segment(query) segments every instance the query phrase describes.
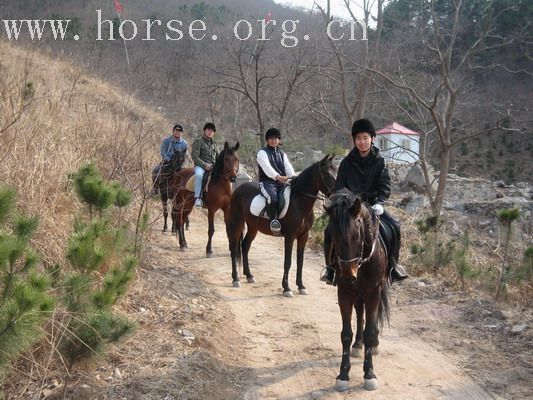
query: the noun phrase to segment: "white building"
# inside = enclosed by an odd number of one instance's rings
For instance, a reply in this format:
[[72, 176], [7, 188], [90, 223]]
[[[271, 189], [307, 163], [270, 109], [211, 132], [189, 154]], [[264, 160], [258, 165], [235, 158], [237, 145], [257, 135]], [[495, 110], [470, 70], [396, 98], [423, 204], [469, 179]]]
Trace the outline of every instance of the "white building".
[[386, 161], [396, 163], [413, 163], [419, 159], [420, 134], [405, 127], [398, 123], [394, 122], [376, 131], [376, 141], [375, 145], [379, 148], [382, 155]]

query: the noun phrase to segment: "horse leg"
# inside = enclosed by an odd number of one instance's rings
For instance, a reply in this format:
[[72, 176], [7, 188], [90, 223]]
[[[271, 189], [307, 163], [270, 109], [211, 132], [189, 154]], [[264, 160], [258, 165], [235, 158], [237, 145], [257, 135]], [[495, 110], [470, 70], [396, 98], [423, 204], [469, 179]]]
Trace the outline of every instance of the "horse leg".
[[340, 368], [340, 372], [336, 379], [335, 390], [340, 391], [344, 391], [349, 389], [349, 373], [351, 368], [350, 359], [350, 346], [352, 341], [353, 335], [351, 324], [353, 305], [346, 292], [341, 293], [342, 289], [346, 290], [348, 288], [342, 288], [338, 287], [338, 302], [342, 320], [341, 342], [343, 347], [341, 364]]
[[377, 315], [381, 293], [381, 288], [378, 287], [365, 302], [366, 323], [363, 335], [364, 345], [364, 360], [363, 364], [364, 374], [364, 388], [367, 390], [373, 390], [377, 389], [377, 378], [373, 370], [372, 356], [373, 354], [373, 348], [377, 347], [379, 343], [378, 338]]
[[187, 249], [187, 244], [185, 239], [184, 228], [184, 218], [183, 211], [179, 212], [176, 212], [176, 231], [179, 241], [179, 245], [180, 251], [185, 251], [186, 247]]
[[364, 311], [363, 302], [360, 300], [358, 300], [355, 305], [356, 315], [356, 332], [355, 341], [352, 347], [351, 355], [355, 357], [361, 356], [361, 350], [363, 347], [363, 333]]
[[293, 295], [289, 285], [289, 273], [291, 265], [292, 259], [292, 251], [294, 240], [294, 238], [290, 237], [285, 237], [284, 260], [284, 272], [282, 280], [283, 296], [288, 297], [293, 297]]
[[208, 240], [206, 248], [206, 256], [211, 258], [212, 254], [212, 237], [215, 231], [214, 224], [214, 219], [215, 211], [217, 210], [208, 209]]
[[303, 278], [302, 273], [303, 269], [304, 253], [305, 247], [309, 236], [308, 232], [306, 232], [297, 238], [297, 270], [296, 283], [298, 287], [300, 294], [304, 295], [308, 294], [307, 290], [303, 283]]
[[257, 234], [257, 229], [251, 229], [249, 228], [246, 235], [242, 241], [242, 255], [243, 269], [243, 273], [247, 278], [247, 283], [255, 283], [255, 280], [249, 269], [249, 260], [248, 256], [251, 245]]
[[241, 258], [241, 251], [242, 233], [244, 229], [244, 221], [239, 219], [239, 215], [231, 216], [231, 229], [228, 230], [228, 235], [232, 265], [232, 281], [233, 287], [240, 287], [240, 280], [238, 271], [237, 264], [240, 264]]
[[165, 197], [162, 192], [161, 196], [162, 200], [163, 215], [164, 219], [164, 224], [162, 232], [164, 233], [167, 232], [168, 228], [167, 222], [168, 216], [168, 198]]
[[171, 229], [171, 233], [177, 235], [179, 226], [178, 223], [178, 211], [174, 206], [171, 212], [172, 225]]

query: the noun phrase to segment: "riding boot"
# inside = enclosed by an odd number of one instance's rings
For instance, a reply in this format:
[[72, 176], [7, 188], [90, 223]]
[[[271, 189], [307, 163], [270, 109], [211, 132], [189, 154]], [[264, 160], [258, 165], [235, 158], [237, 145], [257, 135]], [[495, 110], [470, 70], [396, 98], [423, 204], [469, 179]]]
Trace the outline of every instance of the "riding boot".
[[322, 276], [320, 278], [321, 282], [322, 281], [327, 283], [325, 284], [332, 285], [334, 281], [335, 269], [333, 265], [333, 256], [334, 250], [330, 247], [332, 246], [331, 241], [331, 234], [327, 226], [324, 232], [324, 247], [325, 265]]
[[272, 202], [268, 205], [267, 210], [267, 212], [271, 220], [270, 225], [270, 229], [273, 234], [277, 235], [280, 233], [281, 229], [281, 225], [278, 219], [278, 204], [274, 202]]
[[401, 245], [401, 236], [398, 224], [393, 224], [394, 232], [394, 237], [392, 241], [391, 248], [391, 253], [389, 259], [389, 275], [392, 282], [398, 282], [408, 278], [408, 276], [405, 271], [403, 267], [397, 263], [399, 256], [400, 249]]

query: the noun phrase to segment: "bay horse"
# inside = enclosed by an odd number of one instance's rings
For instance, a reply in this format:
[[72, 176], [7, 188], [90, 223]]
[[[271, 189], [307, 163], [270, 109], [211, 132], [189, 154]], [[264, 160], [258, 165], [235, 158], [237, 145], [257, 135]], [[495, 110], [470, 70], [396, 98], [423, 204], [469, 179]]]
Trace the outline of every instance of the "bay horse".
[[[228, 226], [230, 214], [230, 203], [232, 191], [231, 183], [235, 181], [239, 167], [239, 159], [236, 153], [240, 146], [238, 141], [232, 148], [226, 141], [223, 149], [219, 154], [211, 171], [209, 183], [203, 193], [203, 202], [204, 206], [208, 211], [208, 240], [206, 248], [206, 256], [210, 257], [212, 254], [212, 237], [215, 231], [214, 226], [214, 220], [215, 214], [218, 210], [222, 209], [226, 226]], [[190, 168], [186, 168], [178, 172], [174, 190], [175, 194], [173, 201], [172, 217], [179, 239], [180, 250], [183, 251], [187, 248], [187, 243], [185, 237], [184, 226], [193, 207], [195, 199], [194, 196], [194, 191], [188, 190], [186, 186], [187, 182], [194, 174], [194, 169]]]
[[[305, 246], [314, 220], [313, 207], [318, 197], [319, 191], [328, 196], [333, 192], [335, 185], [335, 179], [336, 171], [330, 162], [334, 156], [326, 156], [325, 158], [302, 171], [297, 177], [293, 178], [291, 184], [290, 202], [286, 215], [280, 220], [281, 226], [281, 234], [284, 238], [284, 271], [282, 281], [283, 293], [284, 297], [292, 297], [292, 292], [289, 285], [289, 272], [291, 265], [292, 252], [294, 241], [297, 240], [297, 269], [296, 282], [300, 294], [308, 294], [303, 282], [302, 273]], [[232, 211], [228, 233], [232, 263], [232, 278], [234, 287], [240, 287], [240, 279], [236, 263], [240, 263], [242, 254], [243, 272], [250, 284], [256, 281], [250, 271], [248, 255], [252, 242], [255, 238], [258, 231], [267, 235], [273, 235], [269, 228], [270, 220], [266, 218], [252, 215], [250, 211], [250, 206], [254, 197], [261, 193], [258, 183], [254, 182], [241, 184], [234, 192], [231, 199], [231, 207]], [[242, 239], [245, 223], [247, 227], [247, 234]]]
[[[377, 353], [379, 329], [389, 317], [388, 282], [387, 275], [387, 256], [385, 248], [379, 236], [379, 220], [362, 201], [349, 190], [343, 189], [332, 195], [325, 209], [329, 217], [328, 230], [331, 234], [331, 240], [336, 270], [339, 307], [342, 319], [341, 339], [343, 348], [340, 372], [336, 379], [335, 389], [341, 391], [348, 390], [349, 372], [351, 367], [350, 360], [350, 346], [353, 336], [351, 325], [352, 311], [355, 307], [357, 320], [357, 328], [355, 340], [352, 350], [352, 355], [357, 355], [364, 342], [364, 388], [368, 390], [377, 390], [377, 378], [373, 371], [372, 355]], [[363, 330], [363, 317], [367, 320]]]

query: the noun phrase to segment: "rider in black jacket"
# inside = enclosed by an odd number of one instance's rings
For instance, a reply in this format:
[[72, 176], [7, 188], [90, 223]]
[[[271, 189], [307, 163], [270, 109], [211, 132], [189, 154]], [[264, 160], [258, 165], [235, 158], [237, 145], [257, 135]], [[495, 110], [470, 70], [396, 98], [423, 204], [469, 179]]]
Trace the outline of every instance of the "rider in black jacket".
[[[383, 157], [379, 154], [379, 149], [373, 146], [373, 141], [376, 135], [373, 124], [368, 119], [360, 119], [353, 124], [352, 135], [354, 147], [348, 155], [341, 161], [336, 182], [336, 190], [347, 188], [371, 206], [375, 213], [393, 229], [394, 237], [390, 245], [389, 264], [390, 277], [392, 281], [399, 281], [408, 277], [397, 266], [401, 242], [400, 227], [398, 223], [383, 207], [384, 202], [389, 198], [391, 189], [390, 176]], [[329, 284], [333, 283], [334, 273], [334, 260], [330, 259], [331, 234], [326, 230], [324, 240], [324, 249], [326, 260], [326, 270], [322, 279]]]

